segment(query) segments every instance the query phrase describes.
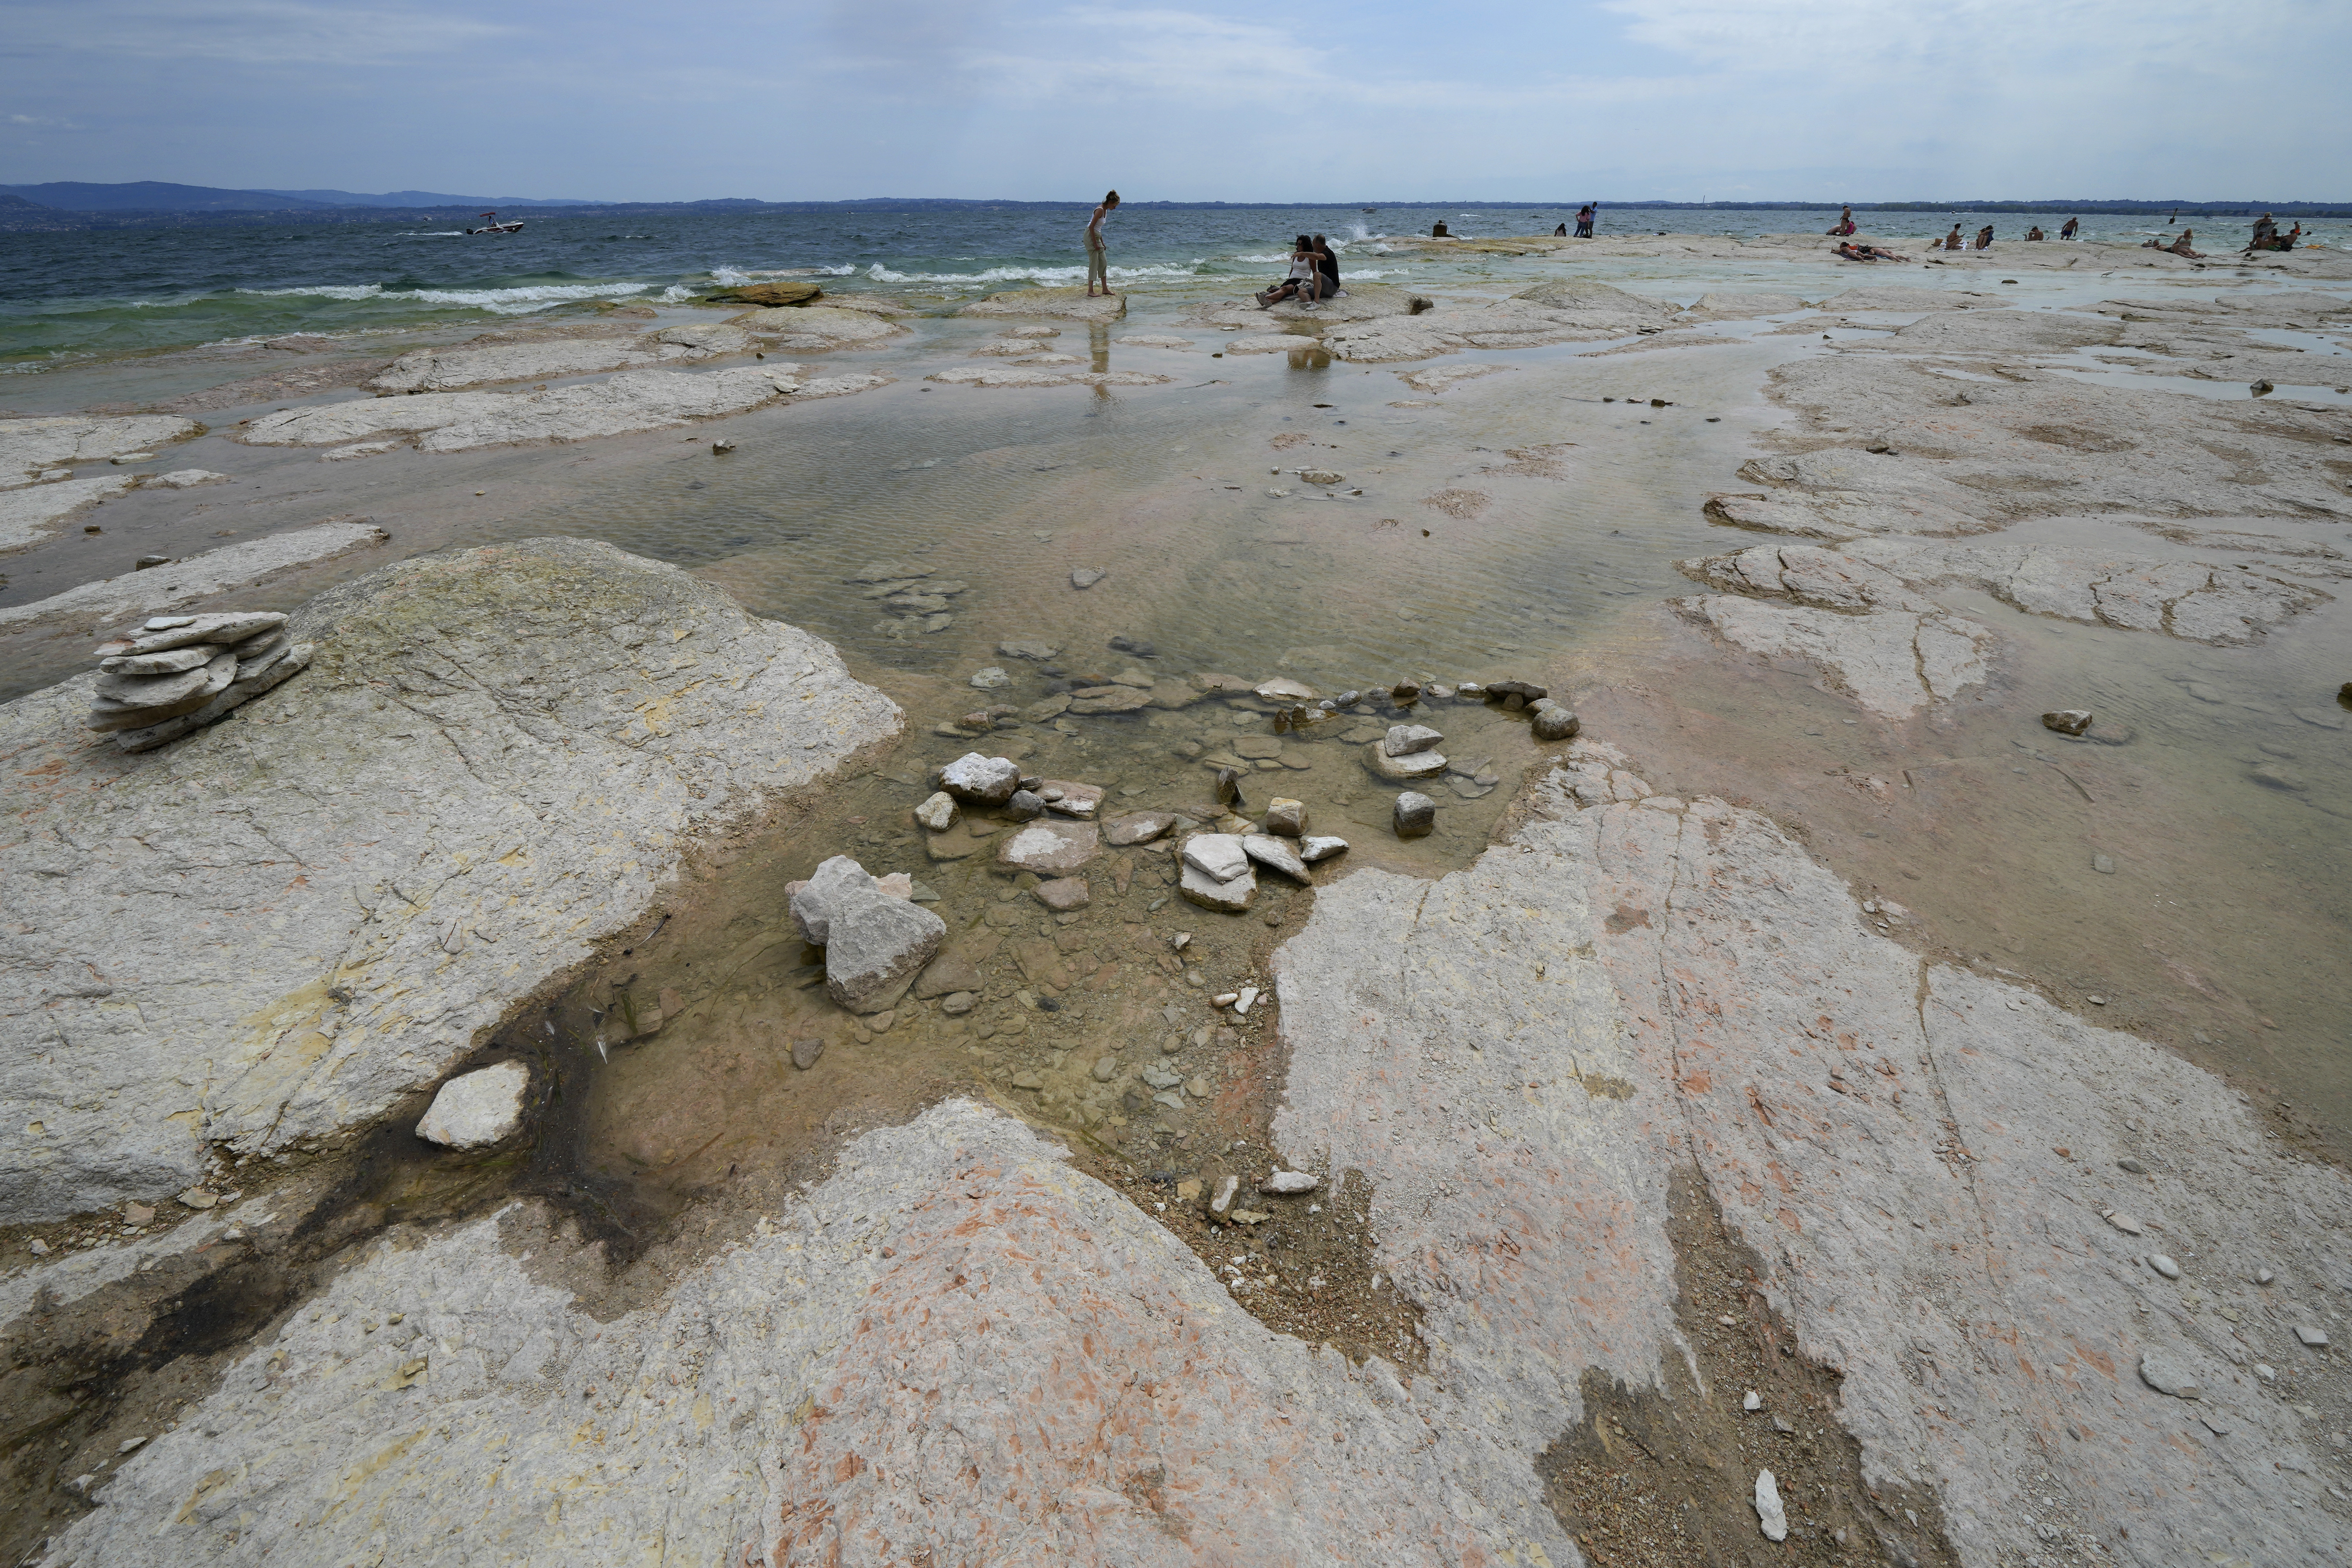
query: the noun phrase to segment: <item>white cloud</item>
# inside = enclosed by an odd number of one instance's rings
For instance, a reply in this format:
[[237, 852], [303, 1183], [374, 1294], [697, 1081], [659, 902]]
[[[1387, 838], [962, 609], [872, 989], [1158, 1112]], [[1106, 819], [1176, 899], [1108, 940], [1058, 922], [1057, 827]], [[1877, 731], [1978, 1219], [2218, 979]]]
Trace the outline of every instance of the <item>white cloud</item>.
[[511, 37], [514, 29], [438, 9], [317, 5], [289, 0], [197, 0], [189, 4], [156, 4], [150, 0], [74, 0], [74, 4], [19, 0], [10, 9], [8, 56], [82, 54], [171, 61], [336, 68], [402, 64], [421, 56], [446, 54]]

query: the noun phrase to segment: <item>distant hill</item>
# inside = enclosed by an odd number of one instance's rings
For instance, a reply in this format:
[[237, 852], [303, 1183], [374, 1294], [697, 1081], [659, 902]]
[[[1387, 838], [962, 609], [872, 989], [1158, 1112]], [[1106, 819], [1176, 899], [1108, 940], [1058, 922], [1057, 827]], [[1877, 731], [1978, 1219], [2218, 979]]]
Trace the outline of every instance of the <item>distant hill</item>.
[[0, 207], [10, 207], [21, 209], [37, 209], [40, 205], [29, 201], [21, 196], [13, 195], [0, 195]]
[[40, 184], [0, 185], [0, 195], [13, 195], [41, 206], [74, 212], [142, 211], [273, 211], [329, 206], [335, 204], [290, 197], [279, 193], [225, 189], [158, 182], [111, 184], [54, 182]]
[[328, 189], [295, 190], [270, 190], [262, 194], [328, 205], [412, 208], [445, 206], [467, 206], [482, 208], [580, 206], [604, 205], [585, 199], [479, 196], [411, 190], [375, 194], [366, 194]]

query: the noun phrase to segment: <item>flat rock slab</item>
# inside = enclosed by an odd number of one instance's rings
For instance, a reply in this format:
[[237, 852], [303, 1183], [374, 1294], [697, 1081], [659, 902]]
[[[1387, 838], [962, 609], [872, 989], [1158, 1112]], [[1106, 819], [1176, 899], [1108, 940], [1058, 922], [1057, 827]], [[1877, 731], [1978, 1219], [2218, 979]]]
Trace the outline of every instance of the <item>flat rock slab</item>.
[[227, 545], [157, 568], [83, 584], [50, 597], [0, 609], [0, 637], [35, 631], [97, 637], [136, 617], [174, 609], [233, 589], [262, 584], [284, 573], [382, 545], [390, 536], [373, 522], [322, 523]]
[[1083, 288], [1042, 288], [1011, 290], [964, 305], [958, 314], [985, 317], [1025, 317], [1104, 322], [1124, 317], [1128, 305], [1124, 295], [1089, 297]]
[[1066, 875], [1083, 868], [1098, 852], [1100, 829], [1096, 823], [1042, 818], [1017, 828], [1001, 838], [996, 858], [999, 864], [1015, 870], [1032, 871], [1043, 876]]
[[1902, 719], [1985, 682], [1992, 635], [1979, 622], [1940, 611], [1874, 610], [1858, 614], [1727, 595], [1711, 595], [1680, 603], [1682, 607], [1738, 647], [1767, 658], [1798, 658], [1814, 662], [1862, 706], [1886, 718]]
[[667, 359], [686, 359], [692, 351], [647, 337], [617, 334], [611, 337], [418, 350], [401, 355], [366, 384], [374, 391], [394, 393], [447, 392], [502, 383], [545, 380], [649, 367]]
[[0, 891], [27, 930], [0, 957], [0, 991], [27, 1001], [0, 1016], [0, 1095], [18, 1109], [0, 1134], [0, 1206], [32, 1222], [181, 1190], [203, 1175], [209, 1146], [260, 1154], [373, 1119], [471, 1052], [513, 1005], [641, 915], [699, 837], [824, 773], [903, 722], [893, 703], [850, 679], [829, 646], [788, 626], [760, 620], [688, 574], [587, 541], [533, 540], [400, 563], [331, 591], [299, 611], [289, 630], [319, 649], [302, 678], [152, 756], [127, 756], [81, 727], [95, 678], [87, 675], [0, 707], [0, 755], [16, 805], [0, 844]]
[[1103, 823], [1104, 840], [1114, 847], [1125, 847], [1149, 842], [1165, 834], [1179, 820], [1173, 813], [1162, 811], [1144, 811], [1123, 814]]
[[40, 471], [104, 461], [131, 453], [146, 451], [194, 436], [200, 428], [194, 421], [169, 416], [148, 415], [116, 416], [72, 415], [0, 419], [0, 488], [27, 483]]
[[20, 549], [39, 542], [86, 508], [128, 492], [135, 480], [126, 474], [102, 478], [65, 480], [0, 491], [0, 552]]

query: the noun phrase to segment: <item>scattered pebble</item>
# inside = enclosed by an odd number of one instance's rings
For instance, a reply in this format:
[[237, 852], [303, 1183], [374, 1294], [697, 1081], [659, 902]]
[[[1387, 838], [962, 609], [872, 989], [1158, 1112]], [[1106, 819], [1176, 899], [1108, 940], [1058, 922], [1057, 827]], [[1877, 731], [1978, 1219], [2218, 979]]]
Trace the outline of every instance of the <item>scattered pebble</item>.
[[2151, 1351], [2143, 1353], [2139, 1365], [2139, 1373], [2144, 1382], [2159, 1392], [2181, 1399], [2193, 1400], [2201, 1398], [2201, 1389], [2195, 1376], [2185, 1364], [2162, 1352]]
[[2147, 1260], [2151, 1268], [2167, 1279], [2178, 1279], [2181, 1273], [2177, 1263], [2167, 1255], [2158, 1254], [2149, 1256]]
[[1757, 1391], [1749, 1390], [1745, 1394], [1742, 1403], [1743, 1411], [1754, 1412], [1761, 1408], [1761, 1396]]
[[1788, 1524], [1773, 1471], [1759, 1470], [1755, 1483], [1754, 1503], [1762, 1533], [1775, 1542], [1784, 1541], [1788, 1534]]
[[2326, 1331], [2315, 1326], [2300, 1323], [2295, 1329], [2296, 1335], [2301, 1343], [2309, 1348], [2323, 1349], [2327, 1347], [2329, 1340]]

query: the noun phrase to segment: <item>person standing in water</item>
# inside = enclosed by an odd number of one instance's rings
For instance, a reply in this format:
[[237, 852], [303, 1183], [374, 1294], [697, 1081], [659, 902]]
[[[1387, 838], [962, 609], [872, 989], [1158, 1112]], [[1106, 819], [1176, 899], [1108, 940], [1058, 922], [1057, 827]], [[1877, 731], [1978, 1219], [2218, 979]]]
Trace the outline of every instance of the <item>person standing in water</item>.
[[1101, 227], [1108, 216], [1119, 205], [1119, 194], [1113, 188], [1094, 210], [1085, 232], [1085, 241], [1087, 257], [1087, 298], [1097, 297], [1097, 287], [1099, 282], [1101, 297], [1110, 297], [1112, 293], [1108, 284], [1107, 251]]

